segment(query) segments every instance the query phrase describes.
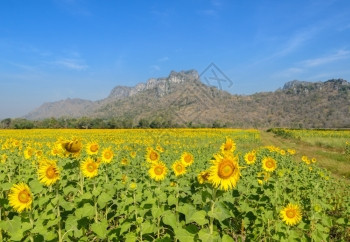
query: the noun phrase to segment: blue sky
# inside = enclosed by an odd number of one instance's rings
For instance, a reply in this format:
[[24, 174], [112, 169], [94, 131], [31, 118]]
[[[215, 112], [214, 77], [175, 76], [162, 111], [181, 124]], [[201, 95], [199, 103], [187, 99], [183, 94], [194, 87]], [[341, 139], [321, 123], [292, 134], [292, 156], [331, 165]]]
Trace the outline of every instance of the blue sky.
[[0, 119], [8, 117], [19, 117], [39, 106], [44, 102], [61, 100], [69, 97], [96, 100], [106, 97], [115, 85], [134, 85], [150, 78], [167, 76], [172, 69], [176, 71], [194, 69], [201, 73], [210, 63], [215, 63], [234, 84], [227, 90], [235, 94], [249, 94], [262, 91], [274, 91], [289, 80], [324, 81], [333, 78], [342, 78], [350, 81], [350, 0], [315, 0], [265, 1], [259, 0], [249, 1], [227, 0], [131, 1], [67, 0], [7, 0], [0, 2]]

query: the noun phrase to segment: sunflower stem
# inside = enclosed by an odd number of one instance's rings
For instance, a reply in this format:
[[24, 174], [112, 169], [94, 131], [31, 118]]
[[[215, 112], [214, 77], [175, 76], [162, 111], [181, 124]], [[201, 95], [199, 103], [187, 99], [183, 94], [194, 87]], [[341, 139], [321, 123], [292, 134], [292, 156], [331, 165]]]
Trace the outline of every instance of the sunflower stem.
[[211, 236], [213, 234], [214, 222], [214, 216], [213, 218], [215, 203], [216, 197], [216, 193], [217, 189], [215, 188], [213, 188], [212, 197], [211, 213], [210, 222], [210, 232]]
[[[32, 229], [34, 225], [33, 215], [31, 210], [29, 213], [29, 218]], [[29, 238], [31, 242], [34, 242], [33, 234], [30, 232]]]
[[[97, 198], [95, 198], [94, 206], [95, 210], [95, 221], [97, 224], [98, 220], [98, 215], [97, 202]], [[93, 191], [95, 191], [96, 187], [96, 179], [93, 184]]]
[[63, 241], [62, 238], [61, 221], [60, 209], [59, 200], [59, 186], [58, 184], [60, 183], [57, 183], [56, 190], [57, 207], [57, 211], [58, 225], [58, 234], [59, 242]]

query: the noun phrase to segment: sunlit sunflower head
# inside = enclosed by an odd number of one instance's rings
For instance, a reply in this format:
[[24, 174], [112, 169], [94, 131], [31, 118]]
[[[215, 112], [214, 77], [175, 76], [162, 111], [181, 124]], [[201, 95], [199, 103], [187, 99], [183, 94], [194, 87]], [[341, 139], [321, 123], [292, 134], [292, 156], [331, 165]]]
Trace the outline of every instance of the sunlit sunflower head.
[[209, 169], [209, 173], [208, 181], [213, 184], [214, 187], [219, 188], [226, 191], [235, 187], [240, 177], [240, 170], [238, 162], [238, 157], [228, 153], [223, 154], [218, 154], [214, 155], [215, 160], [212, 160], [213, 164]]
[[134, 159], [136, 157], [137, 153], [135, 151], [131, 151], [133, 152], [130, 152], [130, 157]]
[[52, 161], [46, 161], [40, 165], [38, 172], [39, 177], [39, 181], [47, 186], [49, 186], [55, 183], [60, 177], [60, 172], [56, 162]]
[[301, 221], [302, 217], [302, 213], [301, 210], [298, 205], [290, 203], [287, 206], [280, 211], [280, 215], [283, 221], [288, 225], [292, 226], [297, 224]]
[[1, 163], [5, 163], [6, 162], [8, 158], [7, 154], [2, 154], [0, 158], [1, 162]]
[[80, 152], [82, 148], [82, 144], [81, 140], [76, 137], [73, 137], [72, 140], [65, 140], [61, 142], [61, 147], [62, 145], [63, 150], [69, 154], [78, 155]]
[[156, 181], [159, 181], [164, 180], [167, 173], [167, 168], [163, 162], [159, 161], [158, 162], [152, 163], [150, 170], [149, 168], [149, 173], [150, 177]]
[[256, 159], [256, 151], [254, 150], [252, 151], [251, 151], [245, 154], [244, 159], [246, 162], [246, 163], [250, 165], [255, 163]]
[[127, 182], [128, 178], [129, 177], [125, 174], [123, 174], [122, 177], [122, 183], [125, 184]]
[[27, 147], [24, 151], [24, 155], [25, 159], [29, 159], [34, 155], [35, 151], [33, 148], [29, 147]]
[[27, 184], [23, 183], [18, 183], [20, 184], [15, 184], [11, 187], [10, 192], [8, 196], [10, 206], [14, 208], [17, 212], [21, 212], [24, 210], [30, 210], [31, 208], [32, 200], [33, 198], [30, 189]]
[[36, 150], [35, 155], [37, 158], [41, 158], [43, 155], [43, 151], [41, 150]]
[[114, 156], [114, 154], [111, 148], [109, 147], [107, 148], [105, 148], [102, 152], [102, 161], [106, 163], [110, 163], [112, 160]]
[[62, 154], [62, 150], [63, 151], [61, 146], [59, 145], [54, 145], [51, 149], [50, 153], [51, 153], [52, 156], [58, 156]]
[[308, 161], [308, 157], [306, 156], [302, 156], [301, 160], [306, 163]]
[[262, 161], [262, 166], [264, 170], [268, 172], [272, 172], [277, 168], [277, 164], [276, 160], [270, 157], [265, 157]]
[[172, 167], [174, 172], [176, 176], [179, 176], [186, 173], [186, 167], [184, 163], [180, 161], [177, 161], [173, 163]]
[[206, 183], [208, 180], [210, 173], [208, 169], [207, 171], [203, 171], [198, 174], [197, 179], [200, 184]]
[[312, 158], [311, 161], [312, 163], [316, 163], [317, 159], [316, 161], [316, 158]]
[[291, 155], [295, 155], [296, 153], [297, 152], [293, 149], [287, 149], [287, 152]]
[[162, 146], [158, 145], [157, 144], [156, 149], [157, 151], [162, 153], [163, 151], [164, 153], [164, 148]]
[[147, 148], [146, 161], [150, 163], [155, 163], [159, 161], [160, 157], [159, 153], [155, 150], [152, 148], [149, 147]]
[[89, 157], [85, 161], [81, 163], [80, 167], [82, 172], [85, 177], [92, 178], [98, 175], [98, 171], [99, 163], [95, 162], [94, 160]]
[[221, 145], [220, 149], [222, 153], [233, 153], [235, 151], [236, 147], [236, 145], [234, 141], [230, 138], [226, 138], [226, 141]]
[[280, 152], [280, 154], [284, 156], [285, 154], [286, 156], [286, 151], [282, 149], [278, 152]]
[[99, 144], [96, 142], [89, 142], [86, 147], [86, 152], [90, 155], [94, 155], [98, 153], [99, 149]]
[[121, 165], [126, 166], [129, 164], [129, 160], [128, 159], [124, 157], [124, 158], [121, 159]]
[[131, 184], [130, 182], [129, 189], [131, 190], [135, 190], [137, 187], [137, 183], [133, 182]]
[[194, 161], [194, 158], [192, 154], [188, 152], [184, 152], [181, 157], [181, 162], [183, 162], [183, 163], [186, 167], [192, 165]]

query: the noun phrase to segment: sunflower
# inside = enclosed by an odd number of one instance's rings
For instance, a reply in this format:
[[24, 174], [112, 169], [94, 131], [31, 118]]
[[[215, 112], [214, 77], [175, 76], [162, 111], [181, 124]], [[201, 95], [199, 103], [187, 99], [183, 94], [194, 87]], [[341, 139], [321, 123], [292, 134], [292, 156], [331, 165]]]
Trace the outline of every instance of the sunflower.
[[102, 152], [102, 161], [106, 163], [110, 163], [112, 161], [114, 154], [111, 148], [109, 147], [107, 148], [105, 148]]
[[249, 151], [246, 155], [245, 153], [244, 160], [245, 160], [247, 164], [250, 164], [248, 165], [255, 163], [256, 159], [256, 151], [254, 150], [250, 152]]
[[198, 174], [197, 179], [200, 184], [202, 184], [208, 181], [209, 175], [210, 174], [208, 170], [207, 171], [203, 171]]
[[96, 142], [91, 142], [87, 144], [86, 149], [86, 150], [89, 155], [93, 155], [98, 153], [99, 149], [99, 144]]
[[150, 177], [156, 181], [164, 180], [167, 172], [167, 168], [163, 162], [159, 161], [158, 162], [152, 163], [150, 170], [149, 168], [149, 173]]
[[231, 138], [226, 138], [226, 139], [225, 143], [222, 144], [220, 148], [221, 152], [224, 153], [228, 152], [230, 153], [234, 152], [236, 148], [236, 144], [235, 143]]
[[137, 153], [135, 151], [131, 151], [133, 152], [130, 152], [130, 157], [134, 159], [136, 157]]
[[264, 170], [268, 172], [272, 172], [277, 168], [277, 164], [276, 160], [270, 157], [265, 157], [262, 161], [262, 166]]
[[193, 155], [192, 154], [188, 152], [184, 152], [181, 157], [181, 160], [185, 166], [186, 167], [191, 165], [194, 161]]
[[186, 173], [186, 167], [184, 163], [180, 161], [176, 161], [172, 166], [174, 172], [176, 176], [178, 176]]
[[311, 161], [312, 163], [316, 163], [317, 159], [316, 161], [316, 158], [312, 158]]
[[128, 159], [127, 158], [123, 158], [121, 161], [121, 163], [123, 166], [127, 166], [129, 163]]
[[260, 172], [257, 174], [258, 178], [258, 183], [261, 185], [269, 180], [270, 176], [270, 173], [265, 171], [261, 171], [263, 172]]
[[18, 183], [20, 184], [15, 184], [11, 187], [10, 192], [8, 196], [10, 206], [14, 208], [17, 212], [21, 212], [26, 209], [26, 210], [30, 210], [31, 209], [32, 199], [32, 195], [30, 189], [27, 184], [23, 183]]
[[154, 163], [158, 162], [158, 161], [160, 157], [159, 153], [155, 150], [152, 148], [149, 147], [147, 148], [146, 161], [150, 163]]
[[292, 226], [297, 224], [301, 221], [302, 217], [302, 213], [298, 205], [290, 203], [287, 206], [280, 211], [280, 215], [283, 221], [288, 225]]
[[135, 190], [137, 188], [137, 184], [135, 182], [131, 182], [133, 183], [130, 183], [129, 188], [131, 190]]
[[219, 188], [226, 191], [235, 187], [238, 180], [239, 180], [240, 176], [240, 171], [238, 161], [238, 157], [228, 153], [223, 153], [225, 154], [218, 154], [214, 155], [213, 166], [209, 168], [209, 174], [208, 181], [212, 183], [214, 187]]
[[98, 170], [99, 164], [94, 161], [90, 158], [88, 158], [83, 162], [82, 162], [80, 167], [82, 171], [83, 175], [89, 178], [92, 178], [98, 175]]
[[1, 162], [1, 163], [5, 163], [6, 162], [8, 158], [7, 154], [2, 154], [0, 158]]
[[35, 151], [33, 148], [29, 147], [27, 147], [24, 151], [24, 155], [25, 159], [29, 160], [27, 159], [29, 159], [34, 155]]
[[44, 185], [49, 186], [55, 183], [60, 177], [60, 173], [56, 163], [53, 161], [47, 161], [43, 163], [40, 166], [38, 171], [39, 177], [40, 182], [46, 184]]
[[128, 178], [129, 177], [125, 174], [122, 174], [122, 183], [125, 184], [127, 182]]
[[293, 155], [297, 152], [293, 149], [287, 149], [287, 152], [291, 155]]
[[61, 145], [64, 151], [65, 151], [69, 154], [78, 155], [80, 152], [82, 148], [82, 142], [76, 137], [75, 137], [71, 140], [67, 140], [61, 141]]

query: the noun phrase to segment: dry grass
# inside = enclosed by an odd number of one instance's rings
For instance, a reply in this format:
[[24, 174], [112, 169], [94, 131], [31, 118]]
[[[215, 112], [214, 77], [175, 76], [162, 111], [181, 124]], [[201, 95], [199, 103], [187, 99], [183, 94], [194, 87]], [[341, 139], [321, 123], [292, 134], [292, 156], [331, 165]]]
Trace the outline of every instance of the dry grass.
[[342, 152], [333, 148], [324, 147], [293, 139], [288, 139], [276, 136], [272, 133], [268, 133], [264, 131], [261, 131], [261, 139], [263, 145], [272, 145], [280, 147], [284, 149], [291, 148], [297, 151], [296, 159], [301, 159], [301, 156], [305, 155], [311, 158], [314, 157], [317, 159], [317, 164], [321, 167], [325, 168], [332, 172], [335, 177], [343, 179], [348, 183], [350, 183], [350, 159]]

